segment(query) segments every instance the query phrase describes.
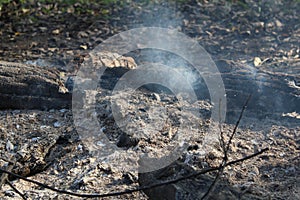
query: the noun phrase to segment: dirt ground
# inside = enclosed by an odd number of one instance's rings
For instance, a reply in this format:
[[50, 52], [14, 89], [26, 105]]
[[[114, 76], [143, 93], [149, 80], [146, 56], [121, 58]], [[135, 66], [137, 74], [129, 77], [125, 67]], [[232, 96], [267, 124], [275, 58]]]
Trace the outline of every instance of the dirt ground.
[[[112, 5], [84, 5], [79, 3], [74, 5], [49, 4], [33, 5], [12, 12], [10, 7], [2, 8], [0, 22], [0, 60], [38, 64], [47, 67], [55, 67], [69, 74], [75, 74], [84, 56], [96, 46], [109, 37], [132, 28], [153, 26], [158, 27], [174, 28], [195, 39], [203, 46], [220, 68], [224, 62], [232, 68], [243, 66], [251, 66], [256, 69], [279, 74], [288, 74], [299, 78], [300, 70], [300, 31], [299, 20], [300, 1], [259, 1], [245, 0], [233, 3], [218, 1], [214, 2], [202, 1], [173, 2], [167, 1], [129, 1], [119, 2]], [[87, 145], [80, 139], [73, 122], [72, 109], [51, 110], [1, 110], [0, 115], [0, 167], [6, 167], [16, 160], [12, 171], [58, 188], [79, 193], [109, 193], [137, 187], [139, 178], [137, 172], [128, 172], [115, 165], [121, 160], [107, 161], [99, 161], [96, 156], [89, 154]], [[233, 140], [229, 154], [229, 160], [238, 159], [267, 147], [269, 151], [257, 157], [226, 168], [221, 178], [222, 184], [226, 183], [231, 189], [220, 190], [218, 198], [237, 199], [300, 199], [299, 141], [300, 129], [300, 107], [286, 113], [272, 113], [266, 117], [257, 119], [254, 111], [244, 117]], [[142, 92], [134, 94], [130, 113], [134, 116], [139, 116], [135, 122], [144, 125], [150, 122], [144, 114], [145, 104], [149, 106], [162, 105], [167, 106], [172, 119], [165, 126], [158, 136], [142, 137], [119, 146], [131, 152], [149, 152], [155, 155], [162, 155], [161, 148], [168, 148], [169, 141], [176, 128], [176, 110], [178, 106], [170, 94], [160, 94], [154, 98], [152, 93]], [[196, 105], [205, 114], [192, 119], [199, 124], [192, 129], [198, 134], [189, 141], [187, 150], [183, 152], [177, 161], [196, 171], [209, 166], [217, 166], [223, 157], [219, 144], [215, 143], [214, 148], [204, 154], [200, 147], [201, 141], [196, 137], [206, 132], [208, 126], [214, 122], [208, 120], [207, 115], [210, 111], [210, 102], [198, 100]], [[13, 185], [31, 199], [79, 199], [68, 195], [63, 195], [19, 179], [12, 179]], [[99, 96], [98, 121], [105, 121], [105, 134], [115, 143], [120, 142], [121, 132], [116, 126], [112, 118], [103, 107], [107, 106], [107, 96]], [[21, 197], [6, 184], [1, 187], [0, 199], [21, 199]], [[104, 198], [105, 199], [150, 199], [143, 191], [135, 193]], [[228, 136], [234, 128], [234, 123], [227, 123], [223, 125], [224, 134]], [[294, 80], [295, 86], [300, 88], [300, 80]], [[176, 177], [179, 173], [165, 175], [169, 178]], [[272, 114], [284, 116], [284, 118], [272, 118]], [[191, 180], [197, 182], [196, 178]]]

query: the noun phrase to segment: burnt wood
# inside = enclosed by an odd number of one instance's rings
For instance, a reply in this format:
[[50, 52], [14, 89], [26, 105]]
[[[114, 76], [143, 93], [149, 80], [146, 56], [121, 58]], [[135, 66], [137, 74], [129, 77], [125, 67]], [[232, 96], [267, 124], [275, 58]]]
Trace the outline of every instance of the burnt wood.
[[56, 69], [52, 68], [45, 68], [37, 66], [17, 63], [0, 61], [0, 109], [41, 109], [66, 108], [70, 107], [71, 103], [71, 94], [67, 92], [63, 82], [60, 77], [60, 71]]

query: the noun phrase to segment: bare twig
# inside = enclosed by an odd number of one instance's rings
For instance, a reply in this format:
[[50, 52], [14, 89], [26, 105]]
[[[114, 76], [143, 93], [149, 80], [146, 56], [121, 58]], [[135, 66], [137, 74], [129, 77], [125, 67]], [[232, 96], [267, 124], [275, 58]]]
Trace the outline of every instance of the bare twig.
[[18, 194], [23, 198], [21, 199], [27, 200], [27, 197], [14, 186], [13, 185], [10, 181], [6, 180], [6, 183]]
[[246, 160], [248, 160], [257, 156], [269, 150], [269, 148], [266, 148], [262, 149], [263, 150], [257, 152], [257, 153], [252, 154], [243, 158], [232, 161], [227, 163], [226, 166], [228, 166], [236, 164], [240, 162], [242, 162]]
[[229, 149], [233, 138], [236, 133], [238, 127], [244, 112], [246, 108], [251, 97], [251, 96], [250, 94], [246, 101], [242, 109], [239, 117], [237, 121], [233, 131], [231, 135], [227, 144], [226, 151], [227, 153]]
[[[226, 146], [225, 145], [225, 141], [221, 125], [219, 122], [219, 126], [220, 132], [221, 141], [220, 141], [224, 156], [222, 161], [219, 167], [219, 169], [214, 179], [206, 193], [205, 193], [201, 199], [203, 200], [209, 197], [210, 193], [214, 190], [214, 188], [220, 177], [223, 173], [227, 163], [228, 159], [228, 152], [233, 138], [236, 133], [238, 127], [244, 112], [244, 111], [246, 108], [251, 97], [251, 95], [249, 95], [242, 109], [239, 117], [236, 123], [233, 131], [232, 134], [231, 134]], [[219, 114], [220, 116], [220, 107], [219, 109]], [[221, 120], [221, 116], [218, 117], [220, 117]]]
[[[209, 172], [216, 171], [220, 169], [220, 167], [213, 167], [211, 168], [203, 169], [203, 170], [193, 173], [189, 175], [180, 177], [176, 179], [171, 180], [158, 183], [142, 187], [139, 187], [134, 189], [117, 192], [102, 194], [81, 194], [59, 189], [50, 186], [39, 182], [34, 180], [32, 180], [17, 174], [11, 172], [0, 168], [0, 172], [9, 174], [10, 175], [28, 182], [30, 182], [42, 187], [62, 194], [66, 194], [79, 197], [89, 198], [117, 196], [131, 193], [140, 191], [157, 187], [174, 183], [184, 180], [188, 179], [193, 178], [202, 174], [208, 173]], [[254, 154], [252, 154], [241, 159], [235, 160], [228, 163], [225, 166], [233, 165], [240, 162], [250, 159], [263, 153], [269, 149], [267, 148], [266, 148]]]
[[12, 161], [7, 158], [0, 156], [0, 159], [4, 161], [14, 165], [15, 163], [15, 161]]
[[[21, 199], [25, 199], [26, 200], [26, 197], [15, 187], [14, 187], [8, 179], [8, 175], [10, 174], [7, 173], [2, 173], [1, 177], [0, 178], [0, 188], [1, 190], [1, 186], [6, 183], [18, 194], [23, 198]], [[6, 168], [6, 170], [10, 172], [13, 168], [15, 166], [15, 162], [13, 162], [7, 159], [1, 157], [0, 159], [4, 160], [4, 161], [8, 162], [8, 164]]]
[[222, 120], [221, 111], [221, 104], [222, 102], [220, 98], [219, 107], [219, 122], [218, 126], [219, 124], [220, 136], [220, 145], [224, 154], [225, 150], [225, 143], [224, 134], [222, 128], [222, 123], [221, 118]]
[[[8, 174], [7, 173], [3, 173], [0, 178], [0, 189], [1, 189], [3, 184], [5, 184], [8, 178]], [[6, 165], [6, 170], [9, 171], [11, 171], [12, 170], [14, 165], [12, 163], [8, 163], [7, 167]]]
[[220, 98], [219, 109], [219, 122], [220, 140], [220, 145], [222, 149], [224, 156], [221, 164], [220, 164], [218, 172], [215, 177], [213, 182], [211, 184], [209, 188], [205, 194], [203, 195], [202, 200], [208, 197], [211, 192], [212, 191], [213, 191], [216, 184], [220, 176], [223, 172], [224, 168], [224, 165], [226, 165], [226, 162], [228, 158], [227, 155], [226, 145], [225, 141], [224, 134], [222, 127], [221, 119], [221, 100]]

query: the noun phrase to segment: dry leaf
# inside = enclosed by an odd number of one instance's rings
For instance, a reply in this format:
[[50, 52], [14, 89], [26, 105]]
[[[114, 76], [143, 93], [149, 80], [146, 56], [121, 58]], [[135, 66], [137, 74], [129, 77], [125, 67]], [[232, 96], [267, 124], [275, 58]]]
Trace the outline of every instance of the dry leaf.
[[283, 25], [279, 20], [275, 20], [275, 25], [278, 27], [282, 27]]
[[89, 49], [88, 48], [87, 45], [80, 45], [80, 49], [81, 48], [85, 50]]
[[53, 32], [51, 33], [56, 35], [60, 33], [60, 30], [58, 29], [56, 29], [52, 31]]
[[57, 48], [48, 48], [49, 51], [54, 52], [60, 50]]
[[31, 9], [22, 8], [22, 11], [24, 14], [29, 12], [30, 10]]
[[254, 60], [254, 65], [255, 67], [260, 66], [262, 62], [260, 58], [259, 57], [255, 57]]

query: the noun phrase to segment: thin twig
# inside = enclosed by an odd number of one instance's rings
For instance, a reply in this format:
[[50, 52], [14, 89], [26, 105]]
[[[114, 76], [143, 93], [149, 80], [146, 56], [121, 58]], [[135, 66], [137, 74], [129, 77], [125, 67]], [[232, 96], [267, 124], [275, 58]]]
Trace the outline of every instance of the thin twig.
[[0, 156], [0, 159], [11, 164], [15, 165], [15, 161], [12, 161], [7, 158]]
[[249, 95], [243, 107], [238, 120], [237, 121], [235, 125], [232, 133], [229, 139], [227, 144], [226, 151], [228, 152], [229, 149], [233, 138], [236, 133], [237, 129], [238, 128], [242, 118], [245, 110], [251, 97], [251, 95]]
[[219, 105], [219, 123], [218, 125], [220, 133], [220, 145], [224, 154], [225, 150], [225, 144], [224, 133], [222, 129], [222, 123], [221, 118], [222, 120], [221, 111], [221, 104], [222, 102], [220, 98]]
[[[228, 152], [233, 138], [236, 133], [238, 127], [244, 112], [244, 111], [246, 108], [251, 97], [251, 95], [249, 95], [249, 96], [244, 104], [239, 117], [236, 123], [233, 131], [227, 143], [226, 148], [225, 145], [225, 141], [221, 125], [219, 122], [219, 126], [221, 137], [221, 148], [222, 146], [224, 156], [222, 161], [219, 167], [219, 169], [213, 181], [210, 186], [206, 192], [202, 197], [201, 200], [203, 200], [209, 197], [209, 195], [214, 189], [214, 188], [220, 177], [223, 173], [227, 163], [228, 159]], [[219, 109], [219, 116], [220, 114], [220, 107]], [[221, 117], [220, 115], [219, 117]]]
[[232, 161], [227, 163], [226, 166], [228, 166], [236, 164], [240, 162], [242, 162], [246, 160], [250, 159], [259, 155], [267, 151], [269, 151], [269, 148], [266, 148], [262, 149], [263, 150], [257, 152], [257, 153], [252, 154], [243, 158]]
[[222, 174], [224, 169], [224, 165], [226, 165], [226, 162], [228, 158], [227, 155], [226, 146], [225, 142], [224, 133], [222, 128], [221, 117], [221, 100], [220, 98], [219, 107], [219, 124], [220, 138], [220, 145], [222, 149], [222, 151], [224, 155], [222, 162], [219, 166], [219, 169], [214, 179], [209, 188], [206, 192], [202, 197], [201, 200], [205, 200], [203, 199], [208, 198], [208, 197], [212, 190], [213, 191], [216, 184], [219, 179], [220, 175]]
[[14, 186], [13, 185], [10, 181], [6, 180], [6, 182], [15, 192], [21, 196], [23, 200], [27, 200], [27, 197], [22, 193]]
[[227, 144], [226, 151], [228, 152], [229, 149], [233, 138], [236, 133], [238, 127], [244, 112], [246, 108], [251, 97], [251, 95], [249, 95], [242, 109], [239, 117], [237, 121], [233, 131], [231, 135]]
[[[18, 194], [23, 198], [21, 199], [25, 199], [26, 200], [26, 197], [15, 187], [14, 187], [8, 179], [8, 175], [7, 173], [3, 173], [1, 176], [0, 184], [0, 188], [1, 190], [1, 186], [5, 183], [6, 183]], [[11, 171], [15, 165], [15, 162], [9, 160], [1, 157], [0, 159], [4, 160], [4, 161], [8, 162], [8, 164], [6, 168], [7, 171]]]
[[[0, 178], [0, 189], [2, 188], [2, 184], [3, 186], [6, 182], [8, 178], [8, 174], [5, 174], [3, 173]], [[6, 170], [9, 171], [11, 171], [12, 170], [14, 165], [10, 163], [8, 163], [7, 167], [6, 165]]]
[[202, 197], [201, 200], [203, 200], [207, 198], [211, 192], [212, 191], [213, 191], [216, 184], [219, 179], [220, 175], [223, 173], [224, 168], [225, 167], [221, 166], [220, 167], [218, 170], [218, 172], [214, 179], [214, 180], [211, 184], [209, 188], [206, 192]]
[[[28, 182], [30, 182], [42, 187], [59, 193], [66, 194], [79, 197], [89, 198], [104, 197], [117, 196], [131, 193], [140, 191], [157, 187], [174, 183], [184, 180], [188, 179], [193, 178], [202, 174], [203, 174], [214, 171], [219, 170], [219, 167], [214, 167], [210, 168], [204, 169], [203, 170], [193, 173], [189, 175], [180, 177], [176, 179], [171, 180], [158, 183], [142, 187], [139, 187], [134, 189], [117, 192], [102, 194], [81, 194], [59, 189], [50, 186], [39, 182], [34, 180], [32, 180], [22, 176], [0, 168], [0, 172], [9, 174], [10, 175]], [[264, 149], [254, 154], [252, 154], [241, 159], [235, 160], [230, 162], [226, 164], [226, 166], [233, 165], [240, 162], [250, 159], [263, 153], [269, 149], [267, 148]]]

